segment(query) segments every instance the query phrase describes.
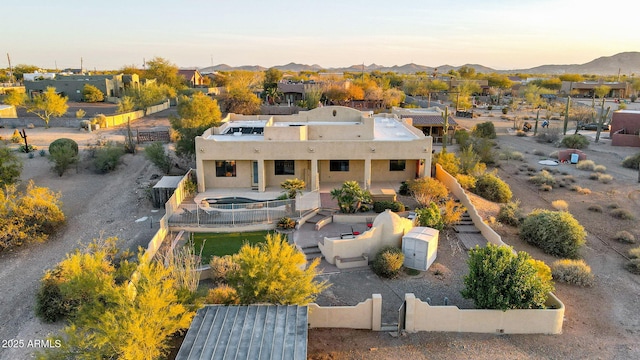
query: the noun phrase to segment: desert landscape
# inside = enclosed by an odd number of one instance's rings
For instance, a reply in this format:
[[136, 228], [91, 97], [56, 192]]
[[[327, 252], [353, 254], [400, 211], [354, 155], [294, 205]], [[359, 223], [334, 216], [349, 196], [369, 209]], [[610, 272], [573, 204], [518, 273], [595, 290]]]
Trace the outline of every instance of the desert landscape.
[[[518, 137], [512, 129], [513, 122], [483, 115], [479, 118], [458, 121], [466, 129], [482, 121], [494, 121], [498, 134], [496, 151], [517, 151], [523, 154], [523, 161], [514, 160], [500, 161], [499, 174], [510, 186], [525, 212], [538, 208], [551, 208], [551, 201], [562, 199], [568, 203], [570, 212], [588, 230], [587, 244], [581, 254], [596, 276], [595, 285], [586, 289], [556, 282], [556, 294], [566, 306], [563, 334], [558, 336], [427, 333], [392, 335], [388, 333], [338, 329], [310, 330], [308, 356], [312, 359], [421, 359], [456, 359], [460, 358], [493, 359], [585, 358], [624, 359], [640, 357], [640, 318], [636, 310], [640, 304], [640, 278], [624, 269], [627, 250], [636, 245], [624, 244], [612, 239], [618, 230], [630, 230], [638, 239], [640, 231], [637, 221], [616, 219], [608, 214], [614, 206], [627, 209], [637, 217], [640, 213], [640, 194], [637, 171], [623, 168], [620, 164], [623, 157], [636, 153], [636, 148], [612, 148], [606, 137], [596, 144], [592, 140], [585, 152], [590, 160], [606, 166], [606, 172], [615, 179], [607, 184], [589, 179], [589, 172], [576, 169], [574, 165], [562, 164], [557, 167], [557, 176], [572, 176], [578, 186], [592, 190], [590, 194], [578, 194], [567, 187], [556, 188], [548, 192], [540, 191], [537, 186], [527, 181], [530, 175], [526, 168], [543, 169], [537, 162], [558, 149], [551, 144], [538, 144], [532, 136]], [[41, 276], [70, 252], [95, 238], [117, 236], [124, 246], [135, 249], [146, 244], [158, 227], [152, 220], [162, 217], [162, 211], [153, 210], [146, 194], [149, 184], [161, 174], [139, 151], [136, 155], [125, 155], [123, 163], [112, 173], [101, 175], [93, 173], [84, 162], [61, 177], [54, 173], [47, 158], [37, 154], [32, 158], [20, 153], [24, 166], [21, 178], [23, 183], [31, 179], [39, 186], [46, 186], [62, 195], [63, 209], [68, 218], [66, 227], [44, 244], [33, 244], [0, 254], [0, 280], [5, 285], [0, 298], [0, 339], [43, 339], [63, 324], [43, 324], [34, 314], [34, 300]], [[27, 129], [30, 143], [43, 150], [56, 138], [67, 137], [76, 140], [81, 148], [81, 154], [99, 139], [121, 141], [125, 138], [123, 128], [104, 129], [91, 133], [69, 128]], [[519, 239], [516, 229], [491, 221], [498, 209], [497, 205], [477, 198], [476, 203], [486, 220], [493, 224], [505, 242], [549, 264], [556, 259]], [[135, 127], [168, 126], [167, 114], [162, 114], [136, 121]], [[28, 359], [34, 349], [3, 349], [0, 359]], [[0, 137], [9, 138], [14, 129], [0, 129]], [[593, 204], [603, 207], [601, 214], [587, 209]], [[591, 140], [594, 132], [583, 132]]]

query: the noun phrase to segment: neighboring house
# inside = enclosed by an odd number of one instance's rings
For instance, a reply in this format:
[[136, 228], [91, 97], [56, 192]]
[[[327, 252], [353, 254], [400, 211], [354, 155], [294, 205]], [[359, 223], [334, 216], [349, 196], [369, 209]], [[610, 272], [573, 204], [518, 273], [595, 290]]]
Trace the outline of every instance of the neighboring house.
[[613, 112], [613, 113], [610, 125], [610, 136], [612, 140], [612, 146], [627, 146], [640, 147], [640, 111], [636, 110], [621, 110]]
[[35, 93], [41, 93], [46, 91], [47, 87], [54, 87], [58, 93], [69, 98], [70, 101], [83, 101], [83, 89], [86, 84], [92, 85], [101, 90], [106, 97], [121, 97], [125, 87], [122, 74], [116, 75], [71, 75], [55, 74], [55, 78], [45, 78], [38, 76], [34, 77], [34, 80], [26, 80], [32, 76], [25, 76], [24, 84], [27, 93], [30, 97]]
[[192, 88], [204, 86], [204, 78], [202, 74], [196, 69], [180, 69], [177, 74], [185, 79], [187, 85]]
[[295, 105], [296, 103], [305, 99], [305, 94], [312, 91], [322, 91], [322, 84], [313, 81], [301, 82], [295, 82], [284, 80], [277, 83], [277, 90], [283, 94], [281, 103], [286, 103], [291, 105]]
[[593, 98], [594, 94], [594, 89], [599, 86], [606, 85], [612, 90], [604, 97], [625, 98], [629, 93], [629, 84], [625, 82], [604, 82], [602, 79], [598, 81], [572, 82], [573, 81], [562, 81], [560, 92], [560, 94], [567, 95], [575, 95], [579, 97]]
[[307, 356], [308, 330], [308, 306], [288, 305], [252, 305], [240, 306], [206, 305], [197, 312], [175, 358], [177, 360], [226, 359], [259, 359], [282, 360], [306, 360]]
[[393, 114], [374, 114], [340, 106], [329, 106], [284, 116], [249, 116], [230, 114], [224, 119], [221, 126], [208, 129], [196, 139], [196, 160], [199, 193], [214, 188], [240, 188], [264, 191], [268, 187], [279, 187], [285, 179], [298, 178], [304, 180], [310, 190], [317, 190], [321, 183], [340, 183], [350, 180], [358, 181], [370, 190], [372, 182], [399, 182], [419, 176], [429, 176], [431, 167], [432, 139]]
[[17, 118], [17, 114], [15, 106], [9, 105], [0, 104], [0, 118]]
[[[443, 143], [444, 130], [445, 126], [444, 112], [440, 107], [422, 108], [402, 108], [394, 107], [391, 112], [402, 119], [411, 119], [411, 124], [418, 129], [422, 131], [424, 135], [433, 137], [433, 143]], [[449, 114], [448, 123], [449, 144], [452, 140], [457, 127], [457, 123], [453, 117]]]

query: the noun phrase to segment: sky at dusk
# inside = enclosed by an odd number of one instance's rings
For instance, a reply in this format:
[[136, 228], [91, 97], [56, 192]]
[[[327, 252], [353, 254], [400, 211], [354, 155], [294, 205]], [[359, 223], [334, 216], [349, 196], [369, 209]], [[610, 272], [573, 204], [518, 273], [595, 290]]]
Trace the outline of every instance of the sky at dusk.
[[[26, 64], [49, 68], [79, 68], [81, 58], [86, 69], [118, 69], [126, 65], [142, 67], [143, 59], [162, 57], [181, 67], [204, 67], [218, 64], [275, 66], [292, 62], [327, 67], [341, 67], [364, 63], [388, 66], [415, 63], [429, 66], [478, 64], [501, 70], [522, 69], [548, 64], [582, 64], [601, 56], [608, 56], [627, 51], [638, 51], [639, 33], [634, 20], [625, 13], [638, 10], [637, 2], [625, 0], [595, 5], [587, 1], [547, 0], [404, 1], [400, 0], [337, 1], [283, 0], [273, 1], [185, 0], [181, 1], [149, 0], [75, 1], [29, 0], [2, 3], [3, 18], [0, 22], [0, 51], [10, 54], [12, 65]], [[0, 68], [8, 67], [6, 55], [2, 54]]]

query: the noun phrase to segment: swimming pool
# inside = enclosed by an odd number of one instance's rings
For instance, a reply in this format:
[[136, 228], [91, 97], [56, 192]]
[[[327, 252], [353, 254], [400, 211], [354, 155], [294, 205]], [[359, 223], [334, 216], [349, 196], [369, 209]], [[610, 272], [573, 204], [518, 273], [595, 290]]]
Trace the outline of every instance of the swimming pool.
[[257, 200], [244, 197], [237, 197], [233, 196], [235, 197], [213, 198], [202, 199], [207, 202], [211, 205], [217, 205], [240, 204], [259, 203], [271, 201], [275, 201], [276, 199], [261, 200]]

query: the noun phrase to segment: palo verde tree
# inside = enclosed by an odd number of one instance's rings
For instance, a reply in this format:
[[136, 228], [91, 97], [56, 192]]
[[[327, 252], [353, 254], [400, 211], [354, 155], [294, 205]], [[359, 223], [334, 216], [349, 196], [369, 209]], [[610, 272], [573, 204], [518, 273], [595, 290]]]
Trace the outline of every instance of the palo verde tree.
[[254, 245], [248, 244], [243, 245], [239, 252], [233, 256], [233, 261], [238, 267], [227, 276], [227, 281], [236, 291], [242, 304], [266, 303], [277, 304], [307, 304], [315, 299], [316, 295], [323, 291], [328, 285], [324, 282], [314, 281], [319, 260], [315, 260], [303, 270], [306, 260], [305, 255], [287, 242], [280, 234], [268, 234], [265, 242]]
[[62, 117], [67, 111], [68, 107], [67, 103], [69, 98], [58, 95], [54, 87], [47, 87], [46, 91], [41, 94], [34, 94], [32, 100], [27, 100], [24, 105], [28, 113], [32, 113], [40, 118], [45, 122], [45, 126], [48, 128], [51, 117]]
[[157, 83], [161, 85], [166, 85], [176, 90], [179, 90], [186, 87], [182, 78], [178, 76], [178, 66], [161, 57], [155, 57], [152, 59], [147, 61], [147, 69], [144, 75], [146, 79], [156, 79]]
[[464, 278], [465, 288], [461, 291], [462, 297], [474, 300], [475, 308], [486, 309], [498, 309], [504, 311], [510, 309], [530, 309], [543, 308], [547, 298], [548, 293], [553, 291], [553, 284], [551, 280], [551, 270], [543, 262], [534, 260], [525, 252], [514, 253], [510, 247], [489, 244], [481, 248], [477, 246], [469, 252], [468, 266], [470, 271]]
[[217, 101], [199, 92], [190, 97], [182, 96], [178, 102], [178, 115], [170, 118], [171, 126], [180, 134], [176, 146], [176, 152], [179, 154], [191, 155], [195, 154], [195, 137], [200, 135], [208, 128], [219, 125], [221, 118], [221, 112], [219, 107]]
[[61, 346], [40, 354], [41, 358], [105, 359], [158, 359], [163, 357], [170, 347], [169, 340], [171, 335], [188, 327], [195, 313], [191, 306], [180, 302], [179, 289], [172, 266], [165, 267], [162, 263], [145, 258], [141, 248], [135, 261], [124, 260], [128, 257], [112, 245], [118, 240], [112, 237], [103, 243], [94, 242], [84, 251], [76, 251], [43, 276], [36, 309], [38, 315], [50, 321], [62, 316], [70, 322], [54, 340], [58, 340]]

